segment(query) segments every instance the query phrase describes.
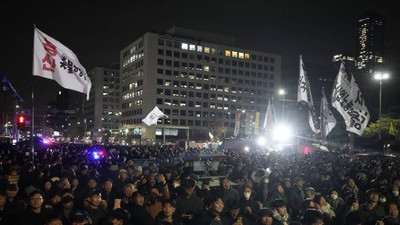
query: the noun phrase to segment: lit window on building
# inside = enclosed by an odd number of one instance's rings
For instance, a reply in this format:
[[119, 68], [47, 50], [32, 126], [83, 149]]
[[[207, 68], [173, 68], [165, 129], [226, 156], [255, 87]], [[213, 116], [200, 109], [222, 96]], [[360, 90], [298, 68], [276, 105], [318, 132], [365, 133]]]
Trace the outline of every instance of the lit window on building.
[[189, 50], [195, 51], [196, 50], [196, 46], [192, 44], [189, 45]]
[[204, 66], [204, 69], [203, 70], [208, 72], [209, 70], [209, 66]]
[[182, 43], [181, 48], [185, 50], [188, 50], [188, 44], [186, 43]]
[[230, 57], [231, 55], [231, 51], [227, 50], [225, 52], [225, 56]]
[[204, 52], [206, 53], [210, 53], [210, 48], [208, 47], [204, 47]]
[[238, 56], [238, 52], [234, 51], [232, 51], [232, 57], [237, 58]]
[[198, 52], [202, 52], [203, 51], [203, 47], [201, 46], [197, 46], [197, 50]]
[[244, 57], [244, 53], [239, 52], [238, 55], [239, 58], [243, 59]]
[[245, 53], [245, 59], [250, 59], [250, 54], [249, 53]]

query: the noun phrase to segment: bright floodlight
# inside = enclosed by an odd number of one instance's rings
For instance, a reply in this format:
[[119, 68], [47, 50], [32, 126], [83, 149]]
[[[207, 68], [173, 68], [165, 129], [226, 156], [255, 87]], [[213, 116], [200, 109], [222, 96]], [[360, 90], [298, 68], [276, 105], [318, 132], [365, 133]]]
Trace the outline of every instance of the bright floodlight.
[[379, 80], [384, 80], [389, 78], [389, 74], [387, 73], [377, 73], [374, 75], [374, 79]]
[[279, 95], [285, 95], [286, 93], [284, 89], [279, 89]]
[[246, 152], [249, 152], [250, 148], [247, 146], [245, 146], [244, 149]]
[[275, 140], [279, 142], [285, 142], [289, 140], [292, 134], [291, 128], [290, 127], [286, 125], [280, 124], [281, 125], [277, 125], [274, 129], [273, 134], [274, 141]]
[[257, 144], [261, 146], [265, 145], [266, 141], [267, 140], [263, 137], [258, 137], [257, 142]]

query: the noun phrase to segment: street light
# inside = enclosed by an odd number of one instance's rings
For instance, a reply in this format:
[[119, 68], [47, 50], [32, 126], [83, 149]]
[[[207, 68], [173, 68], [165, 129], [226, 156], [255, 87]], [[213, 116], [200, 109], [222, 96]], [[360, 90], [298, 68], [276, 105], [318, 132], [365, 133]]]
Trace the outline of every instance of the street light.
[[378, 135], [378, 139], [380, 142], [381, 138], [381, 110], [382, 92], [382, 80], [385, 80], [389, 78], [389, 74], [385, 73], [375, 73], [374, 75], [374, 79], [377, 80], [379, 80], [380, 89], [379, 90], [379, 122], [378, 127], [379, 125]]

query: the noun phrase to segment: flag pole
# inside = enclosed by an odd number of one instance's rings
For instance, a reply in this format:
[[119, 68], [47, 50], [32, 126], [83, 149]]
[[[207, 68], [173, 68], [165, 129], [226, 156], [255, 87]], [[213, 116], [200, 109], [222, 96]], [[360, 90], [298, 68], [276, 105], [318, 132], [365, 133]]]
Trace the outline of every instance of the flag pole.
[[[34, 109], [35, 111], [34, 104], [34, 76], [33, 72], [34, 62], [34, 52], [33, 50], [32, 67], [32, 79], [31, 86], [32, 96], [31, 94], [32, 99], [31, 106], [31, 157], [33, 167], [34, 165], [34, 154], [35, 150], [34, 145], [34, 138], [35, 134], [34, 127], [35, 125], [34, 120], [35, 116]], [[36, 27], [34, 23], [34, 33], [33, 37], [36, 37], [35, 36], [35, 31]], [[33, 39], [33, 49], [34, 47], [34, 38]]]

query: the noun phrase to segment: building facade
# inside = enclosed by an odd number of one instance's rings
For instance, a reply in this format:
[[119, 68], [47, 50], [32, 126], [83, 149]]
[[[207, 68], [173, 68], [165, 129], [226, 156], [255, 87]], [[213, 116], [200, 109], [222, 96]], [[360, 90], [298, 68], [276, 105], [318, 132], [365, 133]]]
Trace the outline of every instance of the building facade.
[[89, 71], [88, 74], [91, 80], [92, 84], [89, 101], [83, 101], [84, 109], [84, 114], [85, 122], [84, 120], [86, 135], [94, 135], [99, 132], [106, 132], [119, 131], [120, 121], [120, 98], [121, 100], [120, 92], [119, 63], [108, 67], [96, 67]]
[[385, 24], [384, 17], [381, 13], [377, 12], [367, 11], [369, 12], [364, 12], [358, 21], [358, 50], [357, 69], [362, 70], [368, 73], [375, 71], [384, 63], [384, 26]]
[[[207, 33], [175, 27], [164, 33], [146, 33], [120, 52], [122, 129], [127, 130], [143, 144], [144, 140], [153, 142], [178, 141], [184, 139], [188, 139], [196, 141], [209, 139], [209, 132], [220, 139], [233, 136], [237, 112], [242, 113], [240, 137], [249, 137], [257, 134], [258, 128], [262, 123], [267, 108], [268, 96], [273, 94], [275, 89], [279, 88], [281, 80], [281, 56], [232, 46], [232, 39]], [[159, 119], [157, 125], [149, 126], [144, 125], [141, 120], [156, 106], [168, 116]]]

